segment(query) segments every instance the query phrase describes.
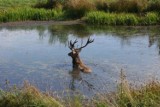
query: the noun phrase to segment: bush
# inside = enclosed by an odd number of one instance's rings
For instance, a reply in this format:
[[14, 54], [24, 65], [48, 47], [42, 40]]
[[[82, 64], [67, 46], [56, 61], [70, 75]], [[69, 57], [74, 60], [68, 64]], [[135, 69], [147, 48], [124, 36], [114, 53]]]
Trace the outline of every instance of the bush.
[[110, 11], [117, 12], [124, 12], [139, 13], [145, 11], [147, 8], [147, 4], [148, 4], [147, 0], [117, 0], [119, 1], [112, 2], [110, 5]]
[[153, 1], [149, 3], [148, 10], [149, 11], [153, 11], [160, 12], [160, 1], [158, 0], [155, 1], [154, 3]]
[[98, 0], [100, 1], [96, 1], [95, 4], [97, 10], [104, 11], [109, 11], [109, 3], [107, 1], [103, 0]]
[[62, 0], [47, 0], [47, 2], [42, 1], [44, 2], [39, 2], [32, 7], [36, 8], [40, 8], [51, 9], [62, 9], [64, 4], [64, 1]]
[[66, 4], [65, 8], [67, 11], [67, 17], [74, 18], [81, 18], [82, 17], [88, 12], [95, 9], [95, 7], [93, 3], [88, 0], [68, 0], [68, 2]]

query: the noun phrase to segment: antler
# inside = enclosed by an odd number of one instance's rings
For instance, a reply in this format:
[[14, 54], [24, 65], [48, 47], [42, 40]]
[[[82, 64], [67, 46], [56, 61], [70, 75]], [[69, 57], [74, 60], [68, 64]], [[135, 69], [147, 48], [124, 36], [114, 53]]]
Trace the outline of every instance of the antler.
[[90, 37], [89, 37], [86, 44], [85, 45], [80, 47], [79, 49], [81, 49], [85, 47], [90, 43], [94, 42], [94, 39], [90, 39]]
[[[73, 40], [68, 41], [68, 46], [70, 49], [71, 51], [75, 46], [74, 45], [78, 42], [77, 39], [73, 42], [71, 41]], [[90, 43], [94, 42], [94, 39], [90, 39], [90, 37], [89, 37], [85, 45], [80, 47], [81, 48], [76, 48], [79, 50], [80, 50], [85, 47]]]
[[74, 47], [75, 43], [79, 42], [77, 40], [77, 38], [72, 44], [72, 40], [70, 40], [70, 43], [68, 40], [68, 47], [72, 50]]

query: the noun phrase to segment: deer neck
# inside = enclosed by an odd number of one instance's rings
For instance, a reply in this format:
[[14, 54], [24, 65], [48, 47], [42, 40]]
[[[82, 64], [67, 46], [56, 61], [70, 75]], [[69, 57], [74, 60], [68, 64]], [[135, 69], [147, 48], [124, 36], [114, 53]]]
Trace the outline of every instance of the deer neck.
[[85, 65], [81, 59], [80, 60], [80, 56], [79, 56], [75, 58], [74, 57], [72, 62], [73, 64], [73, 68], [77, 68], [83, 71], [84, 72], [91, 72], [91, 69]]
[[81, 61], [79, 54], [76, 58], [73, 58], [72, 62], [73, 64], [73, 68], [77, 68], [81, 65], [83, 65], [82, 59]]

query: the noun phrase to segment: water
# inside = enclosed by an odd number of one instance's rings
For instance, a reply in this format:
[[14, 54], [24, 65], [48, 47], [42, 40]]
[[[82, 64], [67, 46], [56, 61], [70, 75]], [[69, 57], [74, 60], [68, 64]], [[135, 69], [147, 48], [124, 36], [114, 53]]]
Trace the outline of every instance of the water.
[[[123, 69], [124, 70], [128, 80], [131, 82], [140, 83], [148, 80], [153, 77], [160, 78], [160, 27], [120, 27], [122, 26], [114, 27], [91, 26], [81, 25], [61, 25], [49, 26], [43, 25], [45, 26], [25, 26], [3, 27], [0, 28], [0, 84], [1, 88], [5, 88], [5, 80], [9, 81], [11, 85], [21, 85], [26, 80], [35, 85], [39, 88], [44, 91], [48, 90], [55, 91], [58, 93], [73, 92], [79, 92], [89, 96], [100, 92], [109, 92], [115, 90], [118, 79], [119, 81], [120, 70]], [[80, 73], [75, 76], [71, 74], [72, 68], [72, 62], [71, 58], [67, 55], [70, 51], [67, 45], [68, 41], [78, 39], [80, 47], [82, 40], [84, 44], [89, 36], [95, 39], [93, 43], [84, 48], [80, 54], [81, 58], [87, 66], [91, 67], [93, 72], [89, 74]]]

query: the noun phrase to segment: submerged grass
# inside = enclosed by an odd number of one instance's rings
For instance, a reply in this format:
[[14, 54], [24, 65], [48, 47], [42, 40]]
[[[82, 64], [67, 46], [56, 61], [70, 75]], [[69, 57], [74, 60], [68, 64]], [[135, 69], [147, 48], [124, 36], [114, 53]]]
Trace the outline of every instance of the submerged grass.
[[122, 70], [121, 69], [120, 81], [116, 92], [104, 93], [100, 93], [96, 95], [96, 96], [90, 99], [86, 99], [83, 95], [78, 95], [61, 99], [50, 95], [50, 94], [43, 93], [41, 92], [36, 88], [28, 83], [25, 83], [23, 87], [22, 88], [18, 88], [14, 87], [11, 89], [6, 91], [2, 90], [0, 90], [0, 107], [30, 107], [28, 106], [35, 107], [84, 107], [159, 107], [160, 105], [160, 83], [159, 81], [155, 79], [148, 82], [147, 83], [137, 87], [134, 85], [130, 85], [127, 80]]

